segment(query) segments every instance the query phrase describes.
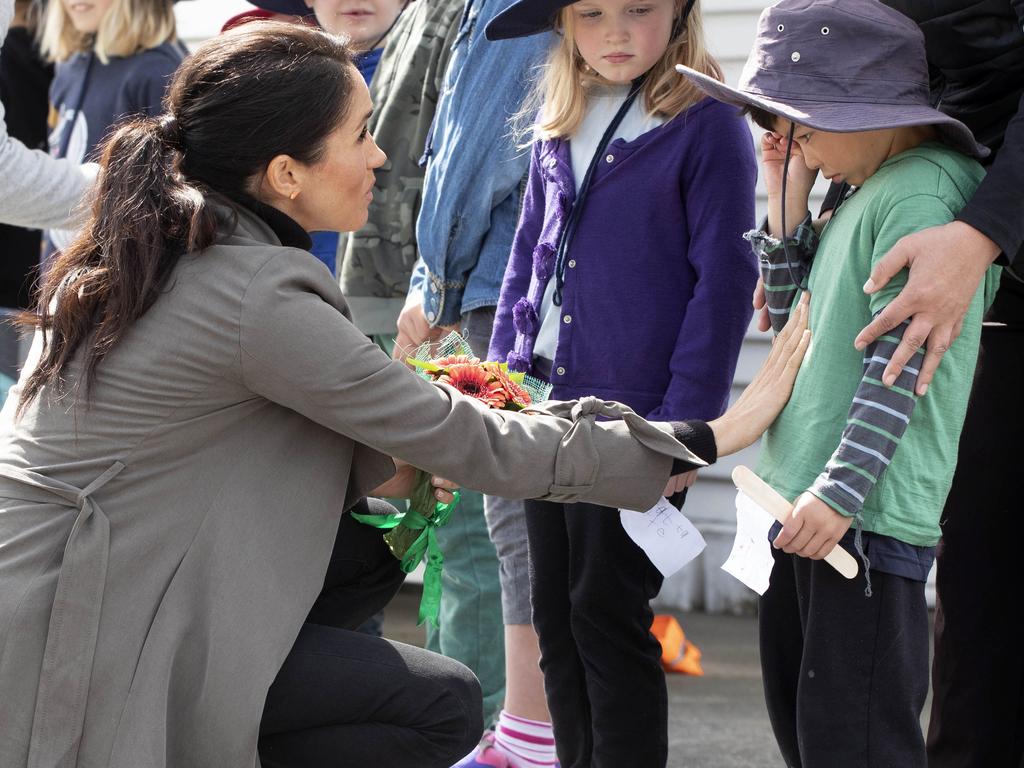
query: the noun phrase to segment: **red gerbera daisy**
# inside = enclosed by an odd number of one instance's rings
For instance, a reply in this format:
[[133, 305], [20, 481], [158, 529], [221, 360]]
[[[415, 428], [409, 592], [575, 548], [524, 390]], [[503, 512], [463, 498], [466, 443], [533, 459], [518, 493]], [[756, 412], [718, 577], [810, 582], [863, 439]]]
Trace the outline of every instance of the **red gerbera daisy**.
[[478, 365], [462, 364], [448, 366], [445, 374], [438, 378], [438, 382], [448, 384], [454, 387], [463, 394], [476, 398], [492, 408], [501, 409], [505, 407], [508, 397], [502, 385], [488, 372]]
[[508, 402], [520, 408], [524, 408], [531, 404], [532, 399], [528, 392], [520, 385], [514, 381], [502, 367], [501, 364], [494, 362], [488, 362], [483, 364], [483, 368], [494, 377], [504, 390], [507, 396]]

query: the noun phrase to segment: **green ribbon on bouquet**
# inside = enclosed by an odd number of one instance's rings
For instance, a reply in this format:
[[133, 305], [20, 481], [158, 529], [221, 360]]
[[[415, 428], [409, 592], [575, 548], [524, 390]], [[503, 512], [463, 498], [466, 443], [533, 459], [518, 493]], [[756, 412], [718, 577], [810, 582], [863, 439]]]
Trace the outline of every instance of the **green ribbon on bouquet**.
[[352, 517], [361, 523], [383, 530], [392, 530], [400, 527], [419, 532], [402, 554], [391, 549], [399, 560], [401, 569], [406, 573], [411, 573], [426, 556], [426, 566], [424, 575], [423, 592], [419, 609], [418, 626], [428, 621], [435, 627], [439, 627], [439, 614], [442, 589], [441, 577], [444, 557], [437, 541], [436, 529], [446, 524], [458, 503], [460, 493], [452, 492], [455, 498], [448, 504], [437, 502], [430, 518], [412, 507], [406, 512], [383, 515], [352, 513]]

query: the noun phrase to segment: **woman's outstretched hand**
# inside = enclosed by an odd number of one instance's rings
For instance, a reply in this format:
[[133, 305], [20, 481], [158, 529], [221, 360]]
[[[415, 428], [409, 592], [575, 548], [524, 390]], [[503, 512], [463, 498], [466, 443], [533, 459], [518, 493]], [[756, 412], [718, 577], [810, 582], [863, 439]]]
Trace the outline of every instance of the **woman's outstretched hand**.
[[[403, 499], [409, 498], [415, 485], [417, 469], [408, 463], [393, 458], [396, 468], [395, 475], [372, 491], [369, 495], [374, 497]], [[432, 478], [432, 483], [435, 487], [434, 497], [440, 502], [446, 504], [452, 502], [454, 498], [452, 491], [458, 489], [458, 485], [448, 480], [436, 476]]]
[[708, 423], [715, 435], [719, 457], [732, 454], [754, 443], [774, 421], [789, 399], [799, 369], [810, 342], [810, 332], [807, 327], [809, 295], [805, 292], [784, 329], [774, 340], [770, 354], [760, 370], [738, 399], [722, 417]]

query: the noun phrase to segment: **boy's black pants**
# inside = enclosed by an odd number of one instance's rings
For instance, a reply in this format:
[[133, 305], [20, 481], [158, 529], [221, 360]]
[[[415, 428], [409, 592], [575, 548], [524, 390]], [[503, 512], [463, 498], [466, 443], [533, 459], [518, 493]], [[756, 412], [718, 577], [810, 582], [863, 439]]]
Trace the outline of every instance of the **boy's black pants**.
[[595, 505], [527, 501], [525, 505], [530, 557], [533, 622], [538, 634], [546, 697], [551, 715], [561, 768], [663, 768], [667, 760], [667, 689], [660, 661], [661, 646], [649, 631], [653, 617], [649, 602], [660, 591], [662, 575], [622, 529], [618, 510]]
[[761, 597], [759, 623], [761, 663], [767, 707], [776, 739], [787, 768], [926, 768], [924, 741], [919, 720], [928, 690], [928, 619], [923, 583], [871, 570], [873, 597], [866, 598], [863, 572], [848, 581], [827, 564], [773, 550], [775, 562], [769, 590]]
[[982, 349], [961, 441], [957, 469], [943, 515], [943, 537], [938, 549], [937, 596], [932, 708], [928, 734], [929, 765], [933, 768], [1016, 768], [1024, 764], [1024, 614], [1019, 606], [1024, 585], [1019, 554], [1021, 539], [1020, 443], [1024, 426], [1020, 400], [1024, 385], [1024, 329], [1011, 327], [985, 327], [982, 334]]

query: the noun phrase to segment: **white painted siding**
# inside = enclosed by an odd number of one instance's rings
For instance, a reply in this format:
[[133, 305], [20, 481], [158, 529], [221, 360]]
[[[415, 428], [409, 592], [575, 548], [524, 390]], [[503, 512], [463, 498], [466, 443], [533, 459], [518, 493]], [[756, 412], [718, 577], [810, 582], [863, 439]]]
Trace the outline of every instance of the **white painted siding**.
[[243, 0], [184, 0], [175, 4], [175, 10], [179, 37], [191, 49], [201, 42], [218, 34], [223, 24], [231, 17], [241, 12], [256, 9], [253, 5]]

